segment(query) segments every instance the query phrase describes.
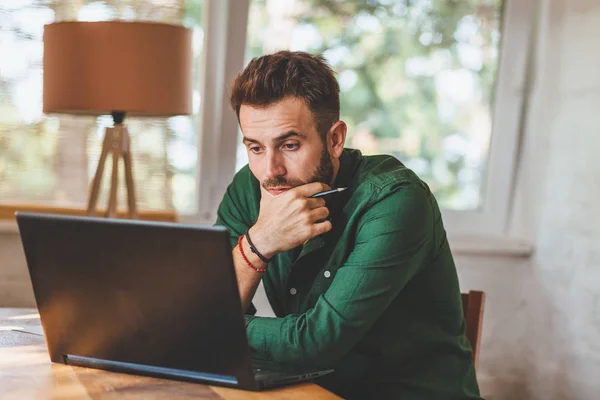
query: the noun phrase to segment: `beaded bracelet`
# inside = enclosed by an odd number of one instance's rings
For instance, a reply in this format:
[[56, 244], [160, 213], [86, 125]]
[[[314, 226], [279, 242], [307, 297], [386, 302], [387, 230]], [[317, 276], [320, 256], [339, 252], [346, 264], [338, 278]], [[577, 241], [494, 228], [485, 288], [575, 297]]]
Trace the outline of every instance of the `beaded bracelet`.
[[260, 273], [264, 273], [268, 269], [264, 268], [258, 268], [253, 265], [247, 258], [244, 253], [243, 249], [242, 240], [244, 237], [244, 235], [240, 235], [238, 239], [238, 247], [243, 259], [249, 267], [256, 271]]

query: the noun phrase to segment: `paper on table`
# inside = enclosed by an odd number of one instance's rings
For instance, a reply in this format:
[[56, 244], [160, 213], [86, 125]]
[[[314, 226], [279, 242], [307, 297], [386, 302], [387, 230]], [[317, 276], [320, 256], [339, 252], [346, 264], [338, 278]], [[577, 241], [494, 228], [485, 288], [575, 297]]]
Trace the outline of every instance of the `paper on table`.
[[31, 325], [33, 326], [19, 327], [12, 327], [12, 330], [15, 331], [19, 332], [32, 334], [37, 335], [44, 336], [44, 334], [42, 326], [38, 325]]

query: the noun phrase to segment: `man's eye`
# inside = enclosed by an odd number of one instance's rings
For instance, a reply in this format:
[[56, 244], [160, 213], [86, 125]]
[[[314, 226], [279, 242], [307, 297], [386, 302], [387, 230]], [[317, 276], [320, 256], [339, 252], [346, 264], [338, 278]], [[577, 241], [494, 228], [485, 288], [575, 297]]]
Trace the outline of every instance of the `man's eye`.
[[249, 151], [253, 153], [259, 153], [260, 151], [260, 147], [256, 146], [254, 146], [249, 148]]
[[283, 147], [286, 150], [293, 150], [297, 149], [299, 145], [295, 143], [286, 143], [288, 144], [284, 144]]

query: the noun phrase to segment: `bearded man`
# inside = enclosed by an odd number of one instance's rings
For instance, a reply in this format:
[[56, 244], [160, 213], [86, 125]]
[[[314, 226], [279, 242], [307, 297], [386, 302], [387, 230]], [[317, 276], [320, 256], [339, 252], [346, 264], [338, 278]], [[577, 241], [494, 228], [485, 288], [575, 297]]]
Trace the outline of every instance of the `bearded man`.
[[[282, 51], [252, 60], [233, 82], [230, 102], [238, 117], [250, 163], [236, 174], [219, 207], [217, 224], [224, 225], [231, 234], [232, 252], [250, 347], [256, 361], [290, 365], [299, 368], [333, 368], [336, 372], [316, 382], [345, 398], [460, 399], [480, 399], [470, 345], [467, 341], [457, 274], [437, 202], [426, 184], [394, 157], [384, 155], [364, 156], [357, 150], [343, 148], [348, 127], [340, 118], [339, 86], [333, 72], [322, 57], [301, 52]], [[251, 302], [261, 279], [276, 318], [257, 317]], [[333, 187], [346, 190], [323, 197], [310, 197]]]

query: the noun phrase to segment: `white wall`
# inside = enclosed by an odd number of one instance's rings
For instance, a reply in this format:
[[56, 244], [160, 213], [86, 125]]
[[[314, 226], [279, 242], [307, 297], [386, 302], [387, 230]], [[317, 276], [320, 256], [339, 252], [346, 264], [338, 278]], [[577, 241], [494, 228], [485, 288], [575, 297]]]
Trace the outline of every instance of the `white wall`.
[[600, 2], [596, 0], [550, 0], [541, 2], [541, 18], [538, 33], [534, 88], [529, 110], [512, 226], [512, 233], [532, 238], [536, 247], [535, 254], [529, 259], [457, 257], [462, 289], [482, 289], [488, 293], [479, 371], [481, 386], [490, 399], [595, 399], [600, 397], [600, 28]]
[[[542, 0], [536, 49], [537, 59], [534, 71], [534, 89], [529, 107], [511, 228], [513, 235], [529, 237], [536, 245], [535, 253], [530, 259], [499, 257], [456, 257], [462, 290], [481, 289], [487, 292], [479, 375], [482, 388], [488, 399], [532, 400], [597, 399], [600, 392], [600, 0]], [[16, 234], [0, 233], [0, 306], [33, 304], [19, 240]]]

